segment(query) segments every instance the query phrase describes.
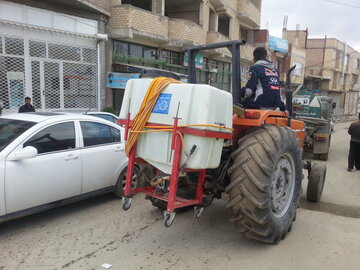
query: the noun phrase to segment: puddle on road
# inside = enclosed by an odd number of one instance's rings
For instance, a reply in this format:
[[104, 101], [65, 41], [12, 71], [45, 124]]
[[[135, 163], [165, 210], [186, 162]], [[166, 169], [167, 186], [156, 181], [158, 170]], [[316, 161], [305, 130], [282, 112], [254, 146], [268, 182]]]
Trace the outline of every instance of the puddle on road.
[[300, 208], [308, 210], [322, 212], [331, 214], [339, 216], [354, 218], [360, 218], [360, 207], [356, 206], [345, 205], [341, 205], [332, 203], [324, 202], [313, 203], [309, 202], [305, 199], [301, 199], [300, 204]]

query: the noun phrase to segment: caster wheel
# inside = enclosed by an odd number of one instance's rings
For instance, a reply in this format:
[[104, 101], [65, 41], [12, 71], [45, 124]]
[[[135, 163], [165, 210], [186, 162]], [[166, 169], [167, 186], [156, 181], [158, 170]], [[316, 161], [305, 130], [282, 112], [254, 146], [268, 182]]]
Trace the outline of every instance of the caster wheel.
[[200, 218], [203, 212], [204, 208], [205, 207], [195, 207], [194, 210], [195, 210], [194, 215], [196, 218]]
[[175, 212], [174, 214], [164, 213], [164, 223], [165, 227], [170, 227], [173, 223], [175, 216]]
[[124, 211], [130, 210], [128, 209], [131, 207], [131, 203], [132, 199], [130, 198], [123, 197], [122, 200], [122, 207]]

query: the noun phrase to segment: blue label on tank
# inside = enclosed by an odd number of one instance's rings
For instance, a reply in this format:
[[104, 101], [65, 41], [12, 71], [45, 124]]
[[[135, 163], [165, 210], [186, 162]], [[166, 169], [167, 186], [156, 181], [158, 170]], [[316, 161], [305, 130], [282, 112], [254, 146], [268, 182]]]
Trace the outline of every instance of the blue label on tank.
[[152, 113], [168, 114], [170, 105], [171, 98], [172, 94], [160, 94], [156, 103], [152, 111]]

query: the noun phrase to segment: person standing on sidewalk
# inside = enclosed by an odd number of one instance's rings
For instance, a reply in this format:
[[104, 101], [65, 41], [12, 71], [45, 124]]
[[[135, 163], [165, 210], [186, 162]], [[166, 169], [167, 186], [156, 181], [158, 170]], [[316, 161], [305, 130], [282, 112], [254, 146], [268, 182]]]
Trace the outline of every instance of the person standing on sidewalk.
[[19, 113], [34, 112], [35, 112], [35, 108], [31, 105], [31, 98], [29, 97], [25, 97], [25, 104], [20, 107], [18, 111]]
[[359, 120], [355, 122], [351, 123], [350, 128], [349, 126], [348, 132], [351, 136], [350, 147], [348, 161], [348, 171], [352, 171], [353, 168], [354, 170], [354, 165], [357, 170], [360, 170], [360, 112], [358, 116]]

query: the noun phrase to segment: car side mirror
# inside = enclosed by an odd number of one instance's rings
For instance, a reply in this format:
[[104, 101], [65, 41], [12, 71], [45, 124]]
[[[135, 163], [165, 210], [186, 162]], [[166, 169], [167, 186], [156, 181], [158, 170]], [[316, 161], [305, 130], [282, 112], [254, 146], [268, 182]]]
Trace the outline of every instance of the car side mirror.
[[8, 161], [9, 160], [13, 161], [26, 159], [36, 157], [38, 153], [38, 151], [35, 147], [31, 146], [28, 146], [24, 148], [17, 151], [12, 152], [8, 157]]

